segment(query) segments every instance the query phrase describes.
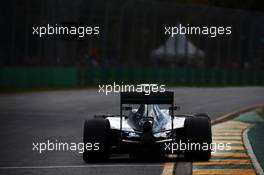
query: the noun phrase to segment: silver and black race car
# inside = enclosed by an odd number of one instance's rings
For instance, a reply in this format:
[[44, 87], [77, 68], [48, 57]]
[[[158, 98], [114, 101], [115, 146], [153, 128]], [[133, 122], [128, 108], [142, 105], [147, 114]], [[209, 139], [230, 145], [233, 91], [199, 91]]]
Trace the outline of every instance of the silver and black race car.
[[[83, 139], [84, 143], [97, 143], [99, 148], [95, 150], [85, 150], [83, 154], [83, 158], [85, 162], [94, 162], [107, 160], [111, 154], [129, 154], [131, 158], [145, 158], [151, 156], [162, 158], [170, 156], [178, 157], [190, 160], [209, 160], [211, 156], [211, 145], [212, 141], [211, 130], [211, 124], [209, 116], [206, 114], [195, 114], [191, 115], [177, 114], [173, 113], [180, 108], [174, 105], [174, 92], [159, 92], [146, 95], [144, 93], [128, 92], [120, 92], [120, 115], [105, 115], [95, 116], [95, 118], [85, 121]], [[132, 108], [136, 105], [140, 106], [137, 108]], [[162, 110], [160, 106], [164, 107]]]

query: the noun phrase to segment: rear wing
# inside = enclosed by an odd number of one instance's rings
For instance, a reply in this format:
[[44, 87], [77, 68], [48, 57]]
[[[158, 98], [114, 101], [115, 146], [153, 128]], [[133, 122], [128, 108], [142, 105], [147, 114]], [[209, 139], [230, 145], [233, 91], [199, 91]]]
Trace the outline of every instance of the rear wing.
[[120, 97], [121, 98], [120, 101], [121, 105], [124, 104], [169, 104], [173, 105], [174, 101], [174, 93], [172, 92], [167, 91], [165, 92], [161, 92], [151, 93], [148, 95], [147, 95], [143, 92], [121, 92]]
[[151, 93], [148, 95], [147, 95], [143, 92], [121, 92], [120, 95], [120, 137], [122, 141], [122, 127], [123, 113], [123, 109], [127, 109], [125, 108], [127, 107], [123, 108], [123, 104], [166, 104], [170, 105], [171, 116], [171, 120], [172, 128], [173, 130], [173, 117], [174, 119], [173, 111], [176, 109], [174, 105], [174, 92], [166, 91], [165, 92], [161, 92]]

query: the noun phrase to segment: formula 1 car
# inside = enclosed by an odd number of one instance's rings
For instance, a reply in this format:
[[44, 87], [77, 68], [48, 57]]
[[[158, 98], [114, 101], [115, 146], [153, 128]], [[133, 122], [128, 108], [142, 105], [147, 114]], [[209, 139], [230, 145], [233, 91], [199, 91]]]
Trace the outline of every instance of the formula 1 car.
[[[177, 157], [192, 161], [193, 160], [206, 161], [210, 159], [211, 155], [211, 145], [212, 141], [211, 130], [211, 124], [209, 116], [203, 113], [190, 115], [179, 114], [175, 115], [174, 111], [179, 109], [179, 107], [174, 105], [174, 92], [162, 92], [152, 93], [148, 96], [143, 93], [129, 92], [120, 92], [120, 115], [101, 115], [89, 120], [86, 120], [84, 126], [83, 140], [84, 144], [89, 143], [97, 143], [100, 149], [92, 150], [85, 149], [83, 155], [83, 159], [86, 163], [91, 162], [98, 162], [107, 160], [111, 154], [129, 154], [131, 158], [157, 157], [162, 158], [172, 155], [171, 157]], [[132, 105], [139, 105], [139, 108], [132, 108]], [[161, 109], [160, 106], [167, 106], [167, 108]], [[128, 111], [128, 115], [123, 114], [124, 111]]]

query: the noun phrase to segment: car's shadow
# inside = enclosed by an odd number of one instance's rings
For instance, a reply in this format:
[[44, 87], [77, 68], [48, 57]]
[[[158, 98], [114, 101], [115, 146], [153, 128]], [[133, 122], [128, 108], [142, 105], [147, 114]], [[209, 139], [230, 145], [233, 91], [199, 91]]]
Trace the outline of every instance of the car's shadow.
[[143, 164], [160, 164], [172, 162], [172, 163], [177, 162], [185, 162], [187, 161], [183, 158], [159, 158], [147, 157], [147, 156], [143, 158], [129, 158], [129, 156], [127, 155], [112, 155], [108, 160], [99, 162], [93, 162], [96, 163], [108, 163], [112, 164], [121, 163], [138, 164], [136, 163]]

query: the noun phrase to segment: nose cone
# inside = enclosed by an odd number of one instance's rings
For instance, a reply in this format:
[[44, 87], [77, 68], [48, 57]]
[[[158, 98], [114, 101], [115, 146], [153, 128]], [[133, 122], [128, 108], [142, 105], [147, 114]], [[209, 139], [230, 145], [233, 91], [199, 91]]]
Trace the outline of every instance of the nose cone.
[[143, 125], [143, 133], [148, 133], [146, 132], [152, 133], [152, 123], [149, 121], [145, 121]]
[[145, 121], [143, 125], [143, 132], [142, 143], [146, 145], [152, 144], [154, 141], [154, 137], [152, 131], [152, 126], [151, 122], [147, 121]]

